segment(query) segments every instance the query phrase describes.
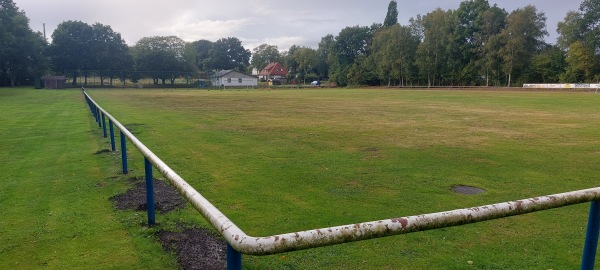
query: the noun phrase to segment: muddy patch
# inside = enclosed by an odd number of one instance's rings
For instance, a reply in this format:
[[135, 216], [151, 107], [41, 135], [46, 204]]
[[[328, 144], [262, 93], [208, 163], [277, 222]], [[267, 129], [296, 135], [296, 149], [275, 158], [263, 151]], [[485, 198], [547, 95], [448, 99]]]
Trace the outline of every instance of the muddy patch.
[[181, 232], [176, 232], [161, 230], [157, 232], [158, 239], [165, 250], [176, 253], [177, 258], [180, 269], [205, 269], [209, 270], [226, 269], [226, 244], [224, 240], [211, 231], [203, 228], [182, 228]]
[[[226, 269], [226, 244], [224, 240], [213, 232], [203, 228], [193, 228], [182, 225], [177, 225], [177, 231], [159, 230], [156, 235], [164, 250], [175, 253], [179, 264], [179, 269]], [[110, 198], [116, 209], [126, 210], [147, 211], [145, 181], [144, 177], [134, 177], [127, 180], [134, 186], [124, 193], [114, 196]], [[164, 180], [154, 178], [155, 210], [162, 214], [185, 207], [185, 201], [178, 191]]]
[[[130, 210], [143, 211], [147, 210], [145, 181], [143, 177], [138, 177], [136, 178], [130, 178], [129, 181], [133, 183], [135, 186], [131, 188], [124, 193], [111, 197], [110, 199], [114, 204], [116, 209], [125, 210]], [[176, 189], [164, 181], [159, 179], [154, 179], [154, 198], [155, 202], [154, 206], [156, 211], [163, 214], [185, 206], [185, 199], [180, 195]]]
[[97, 155], [105, 153], [109, 153], [112, 151], [108, 149], [103, 149], [101, 150], [100, 150], [94, 153], [95, 154]]
[[479, 194], [486, 192], [486, 190], [481, 188], [471, 186], [461, 185], [455, 185], [450, 189], [456, 193], [468, 195], [472, 195]]

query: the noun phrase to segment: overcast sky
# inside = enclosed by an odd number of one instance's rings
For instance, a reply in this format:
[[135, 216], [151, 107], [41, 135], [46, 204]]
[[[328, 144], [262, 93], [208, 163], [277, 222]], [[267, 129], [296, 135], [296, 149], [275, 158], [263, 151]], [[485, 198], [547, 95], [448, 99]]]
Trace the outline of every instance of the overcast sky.
[[[221, 0], [217, 1], [197, 0], [171, 0], [167, 1], [151, 0], [13, 0], [20, 9], [25, 11], [33, 30], [41, 32], [45, 23], [48, 40], [58, 24], [64, 21], [77, 20], [90, 24], [97, 22], [111, 26], [114, 31], [119, 32], [129, 45], [134, 45], [141, 37], [175, 35], [189, 42], [202, 39], [214, 41], [224, 37], [235, 37], [241, 40], [244, 47], [251, 50], [261, 44], [277, 45], [280, 51], [285, 51], [293, 44], [317, 48], [320, 38], [328, 34], [336, 35], [344, 28], [350, 26], [369, 26], [376, 22], [383, 23], [390, 0], [305, 0], [301, 1], [279, 0]], [[551, 35], [545, 39], [550, 43], [555, 43], [557, 35], [556, 30], [557, 23], [563, 20], [568, 10], [578, 10], [581, 0], [487, 0], [491, 5], [496, 4], [509, 12], [530, 4], [536, 6], [539, 11], [544, 12], [547, 18], [547, 30]], [[458, 8], [462, 0], [431, 1], [427, 0], [397, 0], [399, 13], [398, 19], [400, 24], [407, 25], [409, 19], [419, 14], [424, 15], [439, 7], [445, 10]]]

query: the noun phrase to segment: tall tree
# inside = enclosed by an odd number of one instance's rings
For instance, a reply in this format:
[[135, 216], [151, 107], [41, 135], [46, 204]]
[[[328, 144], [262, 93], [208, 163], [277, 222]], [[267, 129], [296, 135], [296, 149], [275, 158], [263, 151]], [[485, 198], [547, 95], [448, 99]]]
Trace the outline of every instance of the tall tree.
[[158, 79], [162, 80], [162, 84], [166, 84], [166, 79], [169, 78], [172, 85], [176, 77], [180, 75], [186, 68], [185, 57], [185, 42], [181, 39], [175, 36], [156, 36], [154, 37], [144, 37], [137, 42], [134, 47], [134, 56], [136, 61], [137, 69], [141, 71], [145, 71], [154, 79], [154, 84], [158, 84]]
[[387, 12], [383, 25], [383, 27], [389, 27], [398, 24], [398, 12], [397, 1], [393, 0], [389, 3]]
[[549, 83], [557, 83], [561, 81], [561, 76], [565, 71], [566, 64], [564, 51], [561, 50], [558, 46], [552, 45], [546, 45], [541, 52], [533, 56], [532, 61], [532, 67], [536, 77], [530, 82]]
[[501, 86], [506, 84], [504, 78], [504, 72], [503, 68], [504, 60], [500, 53], [505, 44], [504, 40], [500, 34], [498, 34], [490, 37], [484, 48], [484, 61], [483, 65], [485, 72], [486, 86], [494, 85], [495, 86]]
[[188, 48], [187, 52], [189, 57], [188, 61], [190, 62], [200, 70], [205, 72], [210, 70], [209, 64], [210, 60], [210, 52], [213, 46], [213, 42], [206, 40], [198, 40], [187, 44]]
[[[558, 24], [559, 37], [557, 42], [561, 49], [567, 51], [567, 65], [566, 72], [563, 77], [563, 80], [567, 81], [571, 80], [576, 81], [589, 81], [600, 80], [600, 51], [600, 0], [584, 0], [581, 4], [578, 12], [572, 11], [568, 12], [564, 20]], [[584, 64], [577, 61], [586, 61]]]
[[[339, 34], [336, 38], [332, 50], [328, 59], [330, 68], [329, 77], [341, 86], [345, 86], [349, 84], [349, 70], [354, 64], [355, 70], [358, 70], [360, 65], [359, 62], [366, 60], [369, 50], [369, 46], [371, 42], [373, 34], [371, 28], [367, 27], [356, 26], [354, 27], [347, 27], [341, 30]], [[354, 80], [353, 83], [363, 83], [358, 81]], [[356, 76], [351, 76], [354, 78], [359, 78]]]
[[582, 14], [582, 26], [585, 32], [585, 36], [584, 36], [586, 43], [594, 49], [595, 53], [600, 54], [600, 0], [584, 0], [580, 6], [580, 10]]
[[481, 46], [477, 50], [478, 59], [475, 63], [476, 66], [480, 71], [479, 75], [485, 78], [485, 85], [488, 86], [493, 83], [495, 85], [501, 85], [500, 81], [502, 76], [501, 64], [502, 60], [498, 53], [503, 45], [499, 36], [499, 34], [506, 26], [506, 18], [508, 14], [505, 10], [495, 5], [484, 12], [483, 17], [484, 24], [483, 22], [482, 32], [476, 33], [475, 37], [479, 40], [478, 44]]
[[133, 65], [133, 59], [129, 50], [129, 48], [119, 33], [113, 31], [111, 27], [96, 22], [92, 27], [93, 37], [92, 35], [90, 45], [95, 57], [93, 64], [94, 64], [93, 68], [99, 71], [99, 74], [101, 78], [101, 85], [104, 85], [104, 78], [106, 77], [110, 78], [110, 85], [112, 85], [112, 79], [119, 74], [123, 79], [123, 71], [132, 69]]
[[569, 48], [572, 43], [582, 40], [585, 33], [585, 30], [583, 24], [582, 13], [574, 11], [568, 11], [563, 21], [559, 22], [557, 27], [557, 31], [559, 35], [557, 39], [557, 44], [561, 49], [566, 50]]
[[67, 21], [60, 24], [52, 35], [53, 42], [50, 46], [50, 53], [54, 69], [59, 72], [63, 72], [68, 71], [73, 78], [72, 84], [75, 85], [79, 73], [83, 70], [84, 80], [84, 84], [87, 84], [87, 78], [89, 70], [96, 70], [101, 78], [101, 84], [104, 84], [104, 78], [110, 78], [112, 83], [112, 78], [119, 76], [124, 79], [124, 70], [130, 70], [133, 65], [133, 59], [128, 47], [120, 34], [116, 32], [109, 26], [98, 23], [91, 26], [80, 21]]
[[292, 80], [295, 79], [299, 72], [298, 64], [295, 58], [294, 59], [295, 52], [301, 48], [301, 46], [295, 45], [295, 44], [290, 47], [288, 51], [284, 51], [282, 54], [283, 64], [288, 70], [288, 80]]
[[375, 33], [373, 40], [371, 55], [373, 59], [379, 79], [387, 82], [388, 86], [392, 85], [392, 81], [397, 82], [402, 86], [411, 81], [415, 78], [415, 66], [414, 68], [415, 55], [420, 41], [418, 37], [413, 35], [410, 27], [402, 26], [398, 24], [382, 30]]
[[[59, 24], [52, 35], [52, 43], [49, 49], [53, 68], [58, 72], [70, 72], [72, 76], [72, 84], [76, 86], [79, 72], [83, 70], [91, 70], [95, 68], [96, 61], [95, 57], [98, 52], [93, 50], [92, 39], [94, 35], [92, 26], [80, 21], [66, 21]], [[84, 76], [84, 84], [87, 84], [87, 72]]]
[[295, 61], [298, 65], [298, 70], [305, 84], [307, 75], [311, 74], [311, 79], [315, 79], [316, 75], [314, 71], [316, 69], [317, 59], [317, 50], [307, 47], [301, 47], [295, 51], [293, 57]]
[[271, 62], [280, 62], [282, 58], [281, 54], [279, 51], [277, 46], [265, 44], [261, 44], [261, 45], [253, 49], [251, 64], [254, 67], [258, 70], [261, 70], [267, 65]]
[[417, 56], [416, 63], [422, 76], [427, 82], [427, 86], [443, 85], [443, 77], [448, 57], [447, 52], [447, 48], [450, 41], [449, 36], [452, 32], [452, 28], [453, 16], [452, 11], [445, 11], [438, 7], [435, 11], [429, 13], [423, 17], [422, 21], [424, 32], [423, 42], [420, 43], [417, 52]]
[[241, 41], [234, 37], [230, 37], [226, 38], [222, 38], [216, 41], [210, 51], [210, 57], [209, 64], [211, 69], [222, 70], [226, 70], [233, 69], [244, 72], [249, 64], [251, 52], [243, 47]]
[[521, 74], [515, 79], [519, 79], [523, 82], [526, 82], [532, 58], [536, 52], [540, 51], [544, 44], [543, 38], [548, 34], [545, 27], [546, 18], [544, 12], [538, 12], [534, 6], [530, 5], [514, 11], [507, 17], [507, 27], [500, 34], [505, 43], [504, 47], [499, 52], [504, 61], [504, 72], [508, 75], [507, 84], [510, 87], [514, 82], [513, 74]]
[[423, 40], [425, 31], [423, 23], [423, 18], [424, 17], [419, 14], [415, 17], [411, 17], [409, 20], [409, 27], [411, 30], [412, 35], [416, 37], [420, 40], [422, 41]]
[[323, 37], [319, 43], [317, 51], [317, 61], [316, 65], [317, 73], [320, 79], [328, 77], [329, 71], [329, 66], [327, 62], [327, 59], [335, 42], [335, 37], [330, 34]]
[[463, 84], [476, 84], [479, 78], [482, 74], [480, 73], [482, 60], [481, 62], [483, 48], [488, 38], [482, 34], [486, 24], [485, 16], [490, 7], [487, 0], [470, 0], [462, 2], [456, 12], [458, 23], [454, 31], [453, 40], [450, 44], [452, 48], [448, 55], [455, 60], [451, 61], [457, 64], [450, 69], [459, 71], [456, 77]]
[[45, 59], [43, 55], [46, 46], [46, 42], [39, 33], [34, 33], [29, 26], [29, 20], [23, 11], [19, 10], [12, 0], [0, 0], [0, 86], [15, 86], [24, 83], [31, 84], [34, 78], [40, 76], [45, 71], [46, 63]]
[[562, 79], [567, 82], [590, 82], [595, 79], [593, 74], [594, 70], [597, 65], [597, 60], [593, 50], [588, 46], [581, 41], [576, 41], [570, 45], [569, 49], [567, 52], [566, 61], [568, 65], [565, 73]]

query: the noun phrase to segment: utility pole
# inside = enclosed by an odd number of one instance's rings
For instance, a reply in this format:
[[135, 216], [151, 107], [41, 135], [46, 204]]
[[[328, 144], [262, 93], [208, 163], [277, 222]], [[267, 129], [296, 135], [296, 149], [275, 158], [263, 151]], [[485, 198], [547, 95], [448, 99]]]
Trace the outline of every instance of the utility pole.
[[45, 23], [43, 23], [43, 34], [45, 42], [47, 43], [46, 32]]

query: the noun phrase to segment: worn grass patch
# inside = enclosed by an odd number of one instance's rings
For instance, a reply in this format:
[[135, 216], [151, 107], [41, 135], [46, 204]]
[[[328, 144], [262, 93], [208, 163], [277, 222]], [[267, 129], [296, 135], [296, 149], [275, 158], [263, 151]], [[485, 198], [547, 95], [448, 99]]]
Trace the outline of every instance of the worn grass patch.
[[[236, 91], [91, 90], [91, 96], [126, 126], [136, 124], [138, 137], [183, 177], [250, 235], [266, 235], [482, 205], [597, 186], [597, 170], [600, 166], [600, 113], [597, 109], [600, 97], [591, 93], [460, 91], [415, 91], [348, 89], [320, 90]], [[322, 269], [357, 268], [398, 269], [571, 269], [579, 266], [587, 217], [587, 204], [489, 222], [265, 257], [243, 257], [247, 269]], [[162, 218], [167, 222], [195, 220], [204, 225], [190, 209]], [[452, 187], [458, 185], [480, 187], [488, 192], [475, 195], [454, 194]]]

